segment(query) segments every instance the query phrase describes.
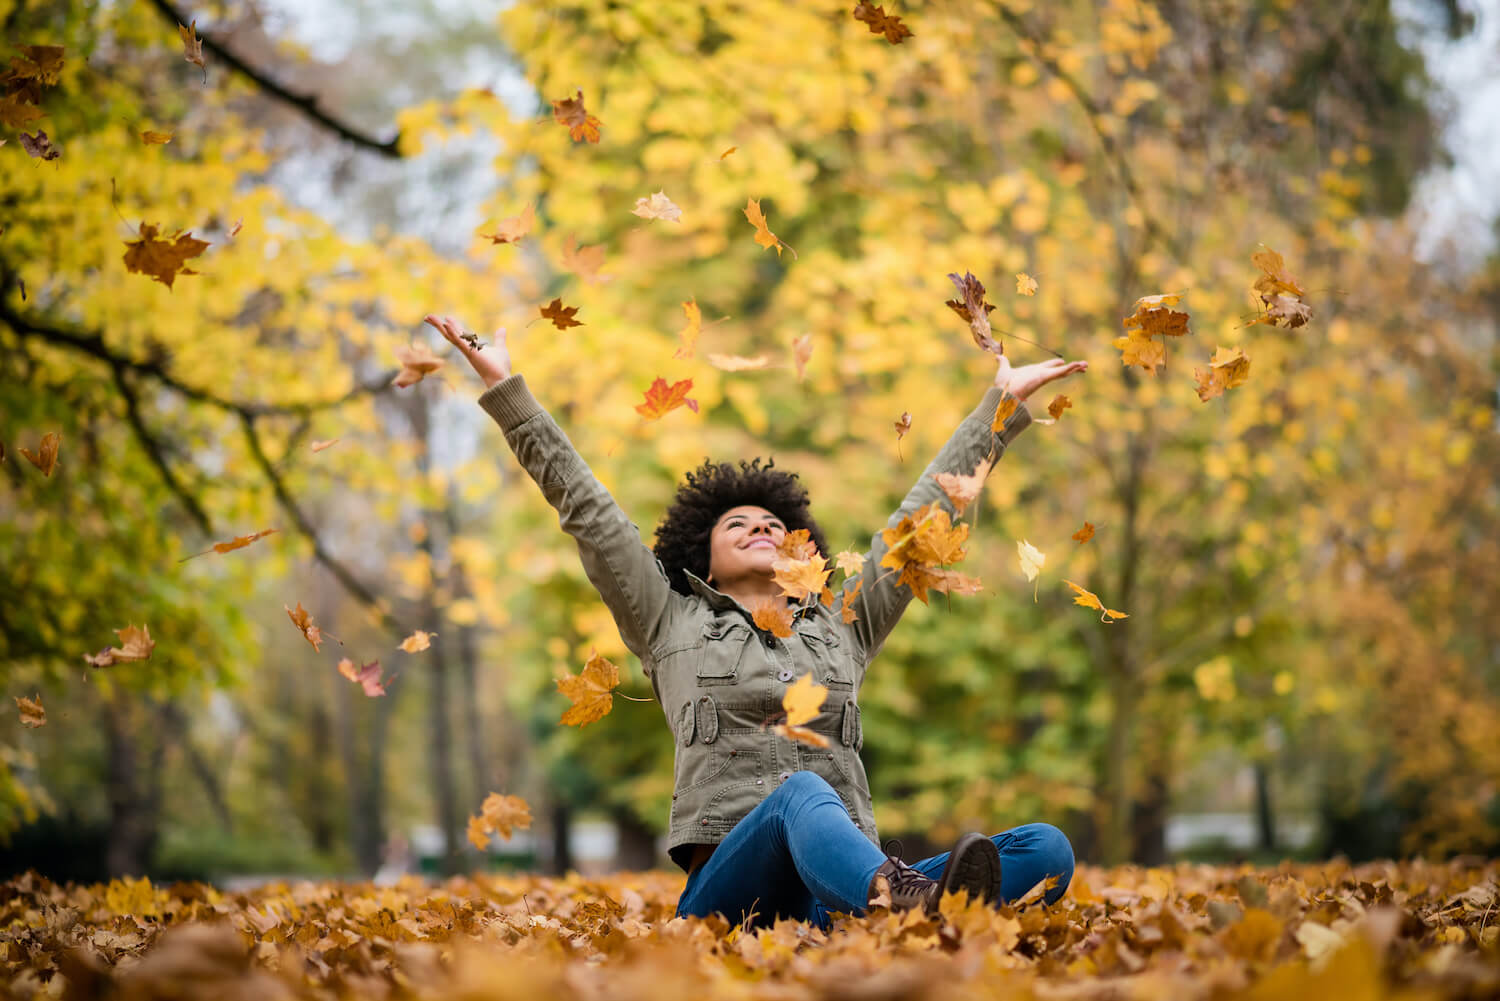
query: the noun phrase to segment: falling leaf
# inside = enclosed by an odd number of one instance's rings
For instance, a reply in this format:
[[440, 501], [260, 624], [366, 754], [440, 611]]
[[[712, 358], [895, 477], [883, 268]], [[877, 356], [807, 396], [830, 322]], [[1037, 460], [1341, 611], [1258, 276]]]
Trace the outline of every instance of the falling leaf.
[[311, 616], [303, 607], [299, 601], [295, 611], [288, 607], [284, 606], [290, 619], [313, 647], [315, 651], [320, 652], [320, 645], [323, 638], [321, 629], [314, 624]]
[[732, 372], [737, 371], [761, 369], [767, 367], [770, 363], [769, 356], [759, 355], [752, 358], [740, 356], [709, 353], [705, 357], [710, 364], [719, 369]]
[[1165, 343], [1150, 337], [1141, 336], [1135, 332], [1131, 334], [1114, 339], [1111, 345], [1122, 351], [1122, 365], [1136, 365], [1153, 374], [1158, 366], [1163, 365], [1165, 361]]
[[1074, 603], [1081, 606], [1088, 607], [1101, 611], [1101, 621], [1108, 623], [1118, 619], [1127, 618], [1128, 614], [1105, 608], [1098, 597], [1093, 593], [1068, 580], [1062, 582], [1075, 592]]
[[564, 307], [560, 298], [554, 298], [552, 302], [539, 308], [541, 317], [550, 320], [557, 329], [564, 330], [570, 327], [583, 325], [583, 321], [578, 321], [573, 318], [578, 311], [579, 307]]
[[576, 97], [552, 101], [554, 119], [559, 123], [569, 127], [571, 138], [575, 141], [585, 141], [596, 144], [600, 141], [600, 132], [601, 124], [598, 118], [588, 113], [585, 109], [582, 90], [578, 88]]
[[430, 640], [438, 633], [415, 630], [398, 645], [398, 649], [408, 653], [414, 653], [430, 649]]
[[695, 347], [701, 333], [702, 317], [700, 308], [696, 303], [695, 299], [680, 303], [686, 317], [687, 324], [677, 333], [681, 343], [674, 353], [674, 357], [682, 359], [690, 359], [694, 356]]
[[34, 698], [14, 697], [18, 707], [20, 721], [24, 727], [35, 728], [47, 724], [46, 713], [38, 693]]
[[271, 528], [248, 535], [237, 536], [226, 542], [214, 543], [211, 548], [184, 558], [178, 562], [183, 562], [207, 554], [211, 552], [221, 554], [243, 548], [264, 537], [276, 533], [279, 529]]
[[760, 629], [769, 632], [774, 636], [784, 638], [793, 636], [793, 609], [785, 602], [768, 600], [752, 608], [752, 621]]
[[1072, 407], [1072, 401], [1066, 395], [1058, 394], [1048, 403], [1047, 410], [1049, 414], [1054, 420], [1059, 419], [1065, 409]]
[[966, 507], [977, 498], [993, 465], [993, 458], [986, 458], [981, 460], [970, 474], [940, 473], [935, 475], [936, 482], [953, 505], [958, 514], [962, 514]]
[[31, 80], [41, 85], [52, 86], [58, 84], [64, 63], [65, 49], [62, 45], [17, 45], [22, 57], [12, 57], [10, 64], [10, 79], [15, 80]]
[[30, 156], [44, 160], [52, 160], [60, 158], [60, 152], [52, 144], [46, 132], [39, 129], [34, 135], [23, 132], [19, 134], [19, 140], [23, 148]]
[[209, 242], [196, 239], [188, 232], [179, 231], [169, 238], [159, 238], [157, 226], [142, 222], [139, 227], [140, 240], [126, 241], [127, 248], [123, 259], [128, 272], [145, 274], [171, 288], [177, 275], [192, 275], [198, 273], [184, 266], [188, 260], [199, 255], [210, 246]]
[[592, 649], [591, 654], [582, 671], [576, 676], [570, 675], [556, 681], [557, 689], [573, 703], [562, 715], [560, 722], [565, 725], [582, 726], [599, 720], [611, 711], [613, 703], [612, 691], [620, 682], [618, 667]]
[[578, 246], [574, 236], [570, 234], [565, 240], [562, 250], [562, 264], [565, 269], [574, 273], [584, 282], [590, 284], [604, 284], [610, 280], [609, 276], [598, 274], [604, 262], [604, 245]]
[[681, 209], [666, 196], [663, 191], [659, 191], [647, 197], [639, 197], [631, 214], [650, 220], [660, 220], [672, 222], [681, 222]]
[[798, 382], [804, 381], [806, 367], [810, 359], [813, 349], [811, 333], [804, 333], [793, 340], [793, 356]]
[[785, 244], [773, 233], [768, 228], [766, 219], [761, 210], [759, 200], [751, 198], [747, 200], [747, 204], [743, 211], [746, 217], [756, 230], [754, 238], [757, 244], [766, 248], [775, 248], [779, 257], [783, 248], [792, 252], [795, 260], [797, 254], [790, 246]]
[[1240, 348], [1229, 349], [1217, 347], [1207, 369], [1195, 368], [1194, 375], [1198, 382], [1197, 392], [1201, 402], [1220, 396], [1227, 390], [1241, 385], [1247, 381], [1250, 361]]
[[837, 567], [848, 576], [852, 577], [862, 572], [865, 560], [864, 556], [851, 550], [836, 553], [834, 560]]
[[528, 203], [519, 215], [503, 219], [495, 228], [495, 233], [478, 233], [479, 238], [488, 239], [495, 245], [519, 243], [533, 228], [535, 220], [535, 212], [533, 203]]
[[145, 130], [140, 133], [143, 144], [148, 145], [163, 145], [172, 141], [174, 133]]
[[692, 380], [688, 379], [676, 382], [669, 386], [663, 377], [657, 377], [645, 393], [645, 402], [634, 407], [646, 420], [656, 420], [680, 406], [687, 405], [694, 413], [698, 412], [699, 406], [697, 401], [686, 396], [692, 385]]
[[945, 304], [969, 324], [974, 341], [981, 349], [1003, 355], [1003, 347], [993, 339], [988, 315], [995, 307], [987, 302], [985, 286], [971, 273], [966, 271], [962, 278], [956, 273], [949, 273], [948, 277], [958, 290], [959, 298], [945, 301]]
[[823, 748], [830, 746], [829, 739], [803, 726], [817, 717], [828, 694], [828, 687], [812, 682], [812, 674], [808, 673], [798, 678], [784, 693], [782, 703], [786, 716], [786, 723], [773, 726], [773, 732], [788, 739]]
[[317, 453], [329, 448], [338, 443], [341, 439], [336, 438], [328, 440], [315, 440], [309, 444], [309, 448], [313, 453]]
[[1026, 273], [1016, 273], [1016, 290], [1018, 294], [1029, 296], [1034, 296], [1038, 288], [1038, 284], [1036, 280]]
[[738, 146], [731, 146], [719, 155], [718, 159], [722, 161], [737, 151]]
[[156, 644], [149, 635], [149, 629], [144, 623], [141, 627], [129, 626], [115, 632], [120, 641], [120, 647], [109, 647], [96, 654], [84, 654], [84, 660], [88, 665], [97, 668], [107, 667], [119, 662], [144, 660], [149, 658]]
[[1085, 521], [1082, 528], [1075, 532], [1071, 537], [1080, 544], [1087, 543], [1093, 536], [1095, 531], [1095, 527], [1092, 523]]
[[803, 528], [784, 533], [782, 540], [776, 550], [779, 556], [789, 559], [806, 560], [821, 554], [816, 543], [812, 541], [810, 530]]
[[230, 238], [237, 236], [243, 227], [243, 219], [241, 218], [236, 220], [226, 235]]
[[860, 579], [855, 581], [854, 587], [843, 590], [843, 600], [839, 610], [844, 624], [852, 624], [859, 620], [854, 605], [854, 601], [861, 589], [864, 581]]
[[833, 570], [827, 566], [827, 560], [820, 554], [815, 553], [806, 559], [779, 557], [772, 562], [774, 582], [781, 587], [783, 594], [797, 602], [823, 591]]
[[402, 368], [395, 378], [393, 384], [398, 387], [405, 388], [421, 381], [429, 374], [442, 368], [444, 364], [443, 360], [434, 356], [425, 342], [418, 342], [409, 347], [396, 348], [396, 357]]
[[18, 447], [18, 451], [25, 458], [46, 477], [50, 477], [56, 466], [61, 439], [60, 432], [50, 431], [43, 434], [38, 449], [38, 453], [34, 454], [25, 447]]
[[1019, 409], [1020, 400], [1007, 392], [998, 403], [995, 417], [992, 422], [992, 431], [998, 433], [1003, 431], [1006, 420]]
[[853, 18], [867, 24], [871, 33], [883, 35], [888, 42], [893, 45], [902, 43], [905, 39], [912, 36], [911, 30], [902, 23], [900, 16], [884, 14], [883, 7], [872, 5], [865, 0], [858, 0], [853, 10]]
[[510, 839], [515, 829], [529, 829], [532, 821], [529, 805], [521, 797], [491, 793], [483, 800], [480, 813], [469, 817], [467, 827], [467, 838], [481, 851], [486, 849], [492, 836], [497, 836], [506, 840]]
[[392, 679], [381, 679], [381, 663], [377, 660], [358, 666], [350, 658], [342, 658], [337, 665], [338, 672], [352, 682], [360, 684], [366, 697], [378, 697], [387, 695], [384, 685]]
[[206, 71], [206, 66], [202, 50], [202, 40], [196, 35], [196, 20], [193, 20], [187, 28], [178, 23], [179, 35], [183, 44], [185, 60], [198, 66]]
[[893, 423], [899, 441], [910, 429], [912, 421], [912, 417], [910, 413], [904, 411], [898, 420]]
[[1280, 253], [1268, 247], [1251, 255], [1251, 261], [1264, 272], [1256, 281], [1254, 287], [1256, 291], [1265, 294], [1283, 294], [1301, 299], [1305, 294], [1299, 283], [1288, 273], [1284, 259]]
[[45, 113], [35, 105], [25, 101], [15, 94], [9, 94], [0, 98], [0, 123], [9, 128], [20, 130], [30, 127], [32, 122], [45, 117]]
[[1037, 599], [1038, 577], [1046, 562], [1045, 554], [1025, 540], [1019, 540], [1017, 544], [1020, 567], [1027, 580], [1034, 582], [1034, 603]]

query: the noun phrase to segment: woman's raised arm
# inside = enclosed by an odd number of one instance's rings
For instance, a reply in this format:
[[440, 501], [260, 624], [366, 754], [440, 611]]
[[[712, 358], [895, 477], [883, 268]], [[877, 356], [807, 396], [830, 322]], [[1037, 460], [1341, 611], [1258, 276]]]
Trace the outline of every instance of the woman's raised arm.
[[[1002, 354], [992, 389], [988, 390], [977, 408], [966, 417], [924, 472], [886, 524], [892, 529], [926, 503], [938, 502], [953, 518], [955, 509], [934, 478], [940, 473], [971, 474], [982, 459], [992, 456], [998, 461], [1005, 449], [1033, 420], [1024, 401], [1042, 385], [1087, 369], [1087, 362], [1055, 359], [1014, 369]], [[912, 598], [911, 588], [897, 583], [898, 574], [879, 565], [888, 550], [881, 533], [874, 534], [860, 577], [863, 583], [853, 605], [858, 619], [852, 627], [863, 646], [865, 666], [873, 659]], [[998, 433], [991, 428], [999, 403], [1007, 394], [1022, 401]]]
[[500, 426], [519, 461], [558, 513], [561, 528], [574, 538], [587, 576], [609, 608], [628, 648], [641, 658], [648, 674], [654, 667], [650, 651], [677, 605], [671, 587], [653, 552], [643, 544], [639, 531], [595, 476], [557, 424], [532, 395], [522, 376], [513, 372], [503, 328], [496, 335], [494, 344], [481, 350], [470, 345], [463, 327], [453, 318], [428, 315], [425, 319], [462, 353], [487, 387], [478, 402]]

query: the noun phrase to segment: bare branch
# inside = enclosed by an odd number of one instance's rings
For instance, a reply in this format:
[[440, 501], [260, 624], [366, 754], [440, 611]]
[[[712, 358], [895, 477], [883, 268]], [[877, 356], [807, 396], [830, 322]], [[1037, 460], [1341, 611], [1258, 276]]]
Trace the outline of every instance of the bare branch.
[[[377, 140], [320, 109], [315, 96], [295, 94], [246, 62], [209, 36], [200, 34], [203, 47], [227, 65], [247, 78], [268, 95], [288, 105], [341, 138], [358, 146], [391, 158], [399, 159], [403, 157], [398, 148], [400, 134], [386, 141]], [[191, 19], [166, 0], [151, 0], [159, 12], [175, 26], [189, 24]]]
[[193, 494], [180, 483], [168, 462], [161, 442], [155, 437], [147, 426], [140, 411], [139, 400], [122, 366], [116, 363], [112, 367], [115, 384], [125, 402], [127, 421], [132, 429], [138, 442], [157, 469], [164, 483], [188, 511], [205, 535], [210, 535], [214, 532], [210, 518]]

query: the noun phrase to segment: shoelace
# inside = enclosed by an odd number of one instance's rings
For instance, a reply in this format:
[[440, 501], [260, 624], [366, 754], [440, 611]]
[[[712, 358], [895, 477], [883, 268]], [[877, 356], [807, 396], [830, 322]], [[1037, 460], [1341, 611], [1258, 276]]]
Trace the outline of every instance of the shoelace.
[[893, 897], [899, 893], [908, 893], [919, 892], [932, 882], [930, 878], [924, 875], [906, 863], [901, 857], [903, 853], [903, 845], [899, 839], [892, 838], [883, 843], [882, 851], [895, 867], [895, 872], [887, 877]]

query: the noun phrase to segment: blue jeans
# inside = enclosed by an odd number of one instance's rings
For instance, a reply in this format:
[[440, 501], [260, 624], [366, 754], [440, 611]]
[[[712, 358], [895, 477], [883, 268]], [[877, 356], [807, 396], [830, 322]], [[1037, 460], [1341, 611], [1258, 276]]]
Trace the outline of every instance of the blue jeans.
[[[808, 921], [827, 929], [830, 910], [859, 915], [865, 913], [870, 883], [886, 856], [855, 826], [839, 796], [821, 776], [806, 771], [795, 773], [734, 826], [706, 863], [690, 875], [677, 907], [677, 916], [706, 916], [717, 911], [732, 922], [761, 927], [779, 918]], [[1049, 905], [1064, 895], [1073, 873], [1074, 857], [1068, 838], [1050, 824], [1027, 824], [993, 836], [1002, 861], [1001, 898], [1006, 901], [1017, 900], [1043, 879], [1056, 875], [1057, 883], [1044, 897]], [[947, 852], [913, 864], [917, 870], [936, 880], [948, 858]]]

